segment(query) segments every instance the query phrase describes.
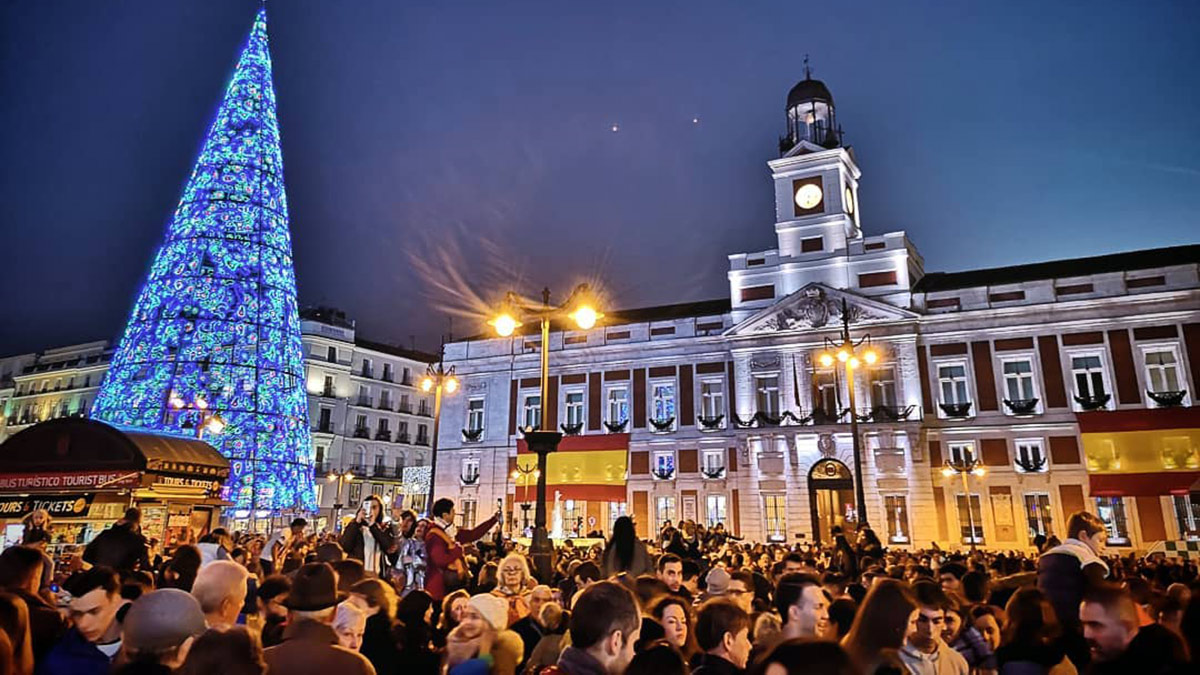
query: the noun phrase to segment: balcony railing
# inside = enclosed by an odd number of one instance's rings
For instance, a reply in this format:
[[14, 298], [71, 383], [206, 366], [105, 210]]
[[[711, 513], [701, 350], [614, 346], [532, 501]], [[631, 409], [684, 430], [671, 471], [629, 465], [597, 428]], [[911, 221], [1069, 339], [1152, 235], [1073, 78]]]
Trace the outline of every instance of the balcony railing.
[[1039, 402], [1039, 398], [1031, 398], [1029, 399], [1022, 399], [1014, 400], [1004, 399], [1003, 402], [1008, 409], [1015, 415], [1031, 415], [1035, 413]]
[[1087, 396], [1082, 396], [1077, 395], [1073, 398], [1083, 411], [1093, 411], [1105, 409], [1111, 399], [1111, 395], [1103, 393], [1095, 395]]
[[671, 480], [675, 475], [675, 471], [674, 467], [661, 467], [655, 469], [652, 473], [653, 477], [658, 480]]
[[328, 398], [333, 398], [337, 396], [333, 387], [327, 387], [322, 390], [321, 396]]
[[969, 416], [972, 402], [966, 401], [967, 402], [949, 403], [940, 403], [939, 406], [948, 418], [965, 418]]
[[356, 405], [363, 407], [373, 407], [373, 402], [372, 398], [368, 397], [363, 397], [361, 396], [356, 399]]
[[378, 404], [378, 409], [388, 411], [392, 411], [392, 405], [390, 400], [381, 399]]
[[401, 403], [398, 407], [398, 411], [402, 413], [408, 414], [412, 414], [413, 410], [410, 404]]
[[378, 478], [391, 478], [391, 473], [385, 465], [377, 464], [373, 469], [372, 476]]
[[333, 433], [333, 426], [331, 422], [318, 423], [318, 424], [314, 426], [313, 431], [323, 433]]
[[354, 464], [346, 468], [347, 470], [356, 476], [363, 476], [367, 475], [366, 468], [365, 464]]
[[427, 446], [430, 444], [430, 439], [426, 436], [422, 436], [418, 435], [415, 442], [416, 445]]
[[411, 376], [404, 376], [400, 382], [400, 384], [407, 386], [412, 386], [413, 381]]
[[385, 371], [381, 379], [383, 382], [392, 383], [394, 380], [393, 374], [387, 371]]
[[427, 405], [421, 405], [418, 409], [417, 414], [420, 416], [431, 417], [432, 413], [430, 409]]
[[391, 441], [391, 431], [386, 429], [376, 430], [375, 440]]
[[397, 442], [405, 444], [411, 443], [411, 438], [410, 434], [406, 432], [401, 433], [397, 434]]
[[358, 427], [353, 430], [353, 437], [358, 438], [362, 438], [366, 439], [370, 437], [370, 432], [369, 428], [365, 427]]
[[1181, 405], [1187, 394], [1187, 390], [1178, 390], [1176, 391], [1163, 391], [1159, 392], [1151, 391], [1147, 391], [1147, 395], [1160, 407], [1176, 407]]

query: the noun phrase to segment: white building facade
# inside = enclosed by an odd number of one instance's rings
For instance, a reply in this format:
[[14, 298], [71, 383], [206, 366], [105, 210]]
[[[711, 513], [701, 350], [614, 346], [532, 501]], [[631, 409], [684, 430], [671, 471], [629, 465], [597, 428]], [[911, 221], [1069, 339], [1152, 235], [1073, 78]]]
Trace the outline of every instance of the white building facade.
[[[1200, 476], [1200, 417], [1191, 402], [1200, 373], [1200, 245], [958, 273], [926, 273], [919, 253], [903, 232], [865, 235], [857, 206], [860, 171], [836, 124], [832, 96], [822, 83], [806, 78], [789, 93], [782, 157], [768, 163], [775, 187], [777, 248], [729, 256], [729, 298], [613, 313], [593, 330], [551, 333], [550, 378], [544, 405], [539, 386], [539, 336], [536, 332], [446, 345], [446, 360], [462, 379], [461, 391], [443, 402], [436, 494], [455, 497], [465, 525], [503, 502], [512, 531], [524, 530], [535, 485], [519, 429], [540, 424], [543, 412], [566, 437], [548, 468], [548, 499], [556, 500], [563, 535], [607, 532], [617, 515], [632, 514], [643, 537], [668, 520], [695, 519], [759, 541], [829, 541], [831, 527], [867, 520], [889, 545], [960, 546], [970, 541], [997, 548], [1028, 548], [1037, 534], [1065, 536], [1061, 525], [1071, 512], [1086, 509], [1102, 515], [1116, 545], [1143, 549], [1154, 542], [1199, 536], [1200, 502], [1190, 488]], [[823, 367], [817, 357], [829, 340], [838, 340], [844, 315], [856, 340], [868, 336], [881, 358], [847, 382], [844, 366]], [[858, 415], [866, 514], [857, 513], [851, 415]], [[985, 476], [943, 476], [946, 460], [982, 463]], [[857, 410], [850, 411], [848, 387], [854, 386]]]

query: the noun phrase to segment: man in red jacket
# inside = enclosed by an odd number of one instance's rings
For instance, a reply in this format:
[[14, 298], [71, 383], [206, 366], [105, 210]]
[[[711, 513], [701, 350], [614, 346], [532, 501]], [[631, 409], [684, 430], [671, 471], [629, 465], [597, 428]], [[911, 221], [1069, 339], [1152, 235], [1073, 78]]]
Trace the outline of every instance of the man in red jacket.
[[425, 580], [425, 589], [438, 604], [448, 592], [447, 576], [452, 577], [450, 585], [460, 586], [465, 585], [469, 572], [463, 557], [462, 545], [478, 540], [498, 523], [501, 515], [499, 510], [489, 519], [473, 529], [460, 531], [454, 526], [455, 514], [455, 504], [451, 499], [441, 498], [434, 502], [432, 510], [433, 520], [427, 531], [424, 541], [427, 555], [427, 566]]

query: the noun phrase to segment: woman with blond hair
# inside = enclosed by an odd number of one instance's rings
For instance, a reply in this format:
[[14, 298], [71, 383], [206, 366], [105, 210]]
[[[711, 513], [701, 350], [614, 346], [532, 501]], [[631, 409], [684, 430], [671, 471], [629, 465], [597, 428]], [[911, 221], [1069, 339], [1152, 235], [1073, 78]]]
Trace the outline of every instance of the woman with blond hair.
[[507, 627], [528, 615], [530, 611], [528, 599], [529, 587], [531, 576], [526, 559], [518, 553], [511, 553], [501, 561], [498, 568], [497, 583], [491, 594], [506, 601], [508, 609], [507, 613], [508, 619]]

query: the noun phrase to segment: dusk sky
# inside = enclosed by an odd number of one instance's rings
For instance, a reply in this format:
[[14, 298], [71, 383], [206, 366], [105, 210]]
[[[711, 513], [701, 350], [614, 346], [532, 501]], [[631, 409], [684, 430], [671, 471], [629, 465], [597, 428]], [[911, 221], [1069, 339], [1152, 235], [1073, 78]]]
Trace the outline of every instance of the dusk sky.
[[[432, 350], [452, 311], [457, 336], [480, 330], [480, 317], [462, 314], [510, 288], [532, 294], [547, 284], [562, 296], [580, 279], [602, 284], [613, 307], [624, 308], [727, 296], [727, 254], [774, 248], [772, 187], [766, 162], [776, 156], [788, 89], [803, 76], [804, 55], [833, 92], [839, 121], [863, 171], [859, 205], [867, 235], [904, 229], [923, 254], [927, 271], [950, 271], [1200, 242], [1200, 2], [810, 2], [637, 0], [628, 2], [403, 0], [291, 1], [269, 3], [271, 43], [300, 301], [345, 309], [366, 338]], [[0, 356], [119, 335], [259, 5], [255, 0], [174, 1], [25, 0], [0, 7], [0, 223], [5, 305], [0, 315]]]

